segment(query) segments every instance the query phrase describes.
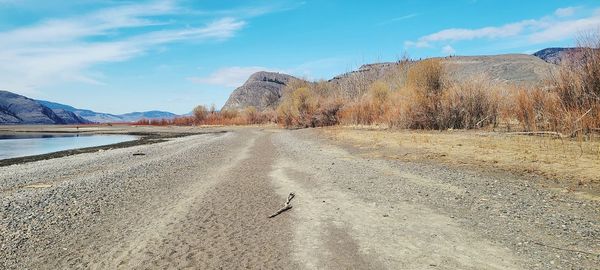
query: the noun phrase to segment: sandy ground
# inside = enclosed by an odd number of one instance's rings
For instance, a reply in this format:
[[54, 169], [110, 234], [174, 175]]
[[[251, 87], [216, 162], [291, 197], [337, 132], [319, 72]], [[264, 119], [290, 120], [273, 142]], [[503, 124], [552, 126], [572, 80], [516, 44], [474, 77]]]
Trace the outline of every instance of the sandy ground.
[[[76, 155], [9, 166], [0, 168], [0, 269], [304, 269], [597, 269], [600, 259], [600, 203], [542, 188], [533, 181], [505, 173], [473, 171], [441, 165], [373, 158], [363, 155], [360, 148], [326, 139], [313, 129], [292, 131], [264, 128], [233, 128], [224, 133], [211, 133], [169, 139], [165, 142]], [[293, 208], [272, 219], [266, 217], [281, 207], [290, 192], [294, 192]]]

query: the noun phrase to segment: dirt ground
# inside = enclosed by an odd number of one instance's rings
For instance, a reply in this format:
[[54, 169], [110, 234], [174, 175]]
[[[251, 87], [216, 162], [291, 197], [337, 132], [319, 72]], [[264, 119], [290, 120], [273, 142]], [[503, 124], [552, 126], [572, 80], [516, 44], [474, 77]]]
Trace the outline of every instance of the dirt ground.
[[435, 161], [454, 166], [475, 167], [485, 170], [509, 171], [523, 175], [537, 175], [544, 176], [548, 181], [543, 185], [566, 192], [574, 192], [589, 199], [600, 200], [600, 151], [600, 140], [585, 141], [580, 139], [561, 139], [553, 137], [514, 135], [507, 133], [468, 131], [412, 131], [402, 130], [394, 131], [361, 129], [344, 127], [335, 127], [321, 130], [327, 137], [335, 141], [348, 143], [356, 147], [370, 150], [367, 155], [379, 158], [421, 162], [426, 161]]
[[[299, 269], [595, 269], [600, 263], [600, 202], [545, 187], [543, 178], [527, 177], [504, 170], [485, 170], [422, 158], [418, 160], [393, 159], [383, 155], [374, 155], [374, 144], [366, 142], [360, 145], [349, 139], [334, 139], [328, 130], [310, 129], [292, 131], [265, 127], [214, 129], [203, 134], [166, 139], [162, 142], [73, 155], [0, 167], [0, 268], [5, 269]], [[282, 207], [290, 191], [297, 195], [291, 202], [293, 208], [273, 218], [267, 217]], [[400, 150], [383, 145], [389, 153]]]

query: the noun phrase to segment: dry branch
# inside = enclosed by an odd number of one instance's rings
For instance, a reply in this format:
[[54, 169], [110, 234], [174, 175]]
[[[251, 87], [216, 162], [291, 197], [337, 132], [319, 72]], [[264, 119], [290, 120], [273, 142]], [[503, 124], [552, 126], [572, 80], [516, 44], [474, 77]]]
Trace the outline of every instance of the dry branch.
[[291, 200], [295, 197], [295, 194], [293, 192], [289, 194], [287, 199], [283, 207], [273, 214], [268, 217], [271, 218], [272, 218], [292, 208], [291, 203], [290, 205]]
[[561, 138], [565, 138], [569, 137], [562, 134], [562, 133], [550, 131], [537, 131], [533, 132], [510, 132], [506, 134], [511, 135], [539, 135], [543, 136], [546, 135], [555, 136]]

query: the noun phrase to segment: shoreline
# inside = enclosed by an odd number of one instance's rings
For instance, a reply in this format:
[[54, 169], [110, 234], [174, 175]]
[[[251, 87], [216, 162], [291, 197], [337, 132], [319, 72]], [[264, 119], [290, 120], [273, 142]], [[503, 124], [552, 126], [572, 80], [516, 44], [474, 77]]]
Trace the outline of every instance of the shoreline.
[[[0, 159], [0, 167], [58, 158], [79, 154], [86, 153], [144, 145], [153, 144], [167, 141], [169, 139], [177, 138], [195, 135], [222, 133], [228, 132], [227, 130], [201, 129], [194, 129], [180, 130], [180, 128], [162, 129], [149, 130], [146, 126], [128, 126], [116, 125], [114, 126], [87, 126], [83, 129], [72, 126], [5, 126], [0, 129], [0, 133], [16, 134], [23, 133], [67, 134], [104, 135], [127, 135], [138, 136], [139, 138], [134, 140], [104, 145], [81, 148], [77, 148], [42, 154], [4, 159]], [[130, 130], [132, 129], [143, 129], [138, 131]]]

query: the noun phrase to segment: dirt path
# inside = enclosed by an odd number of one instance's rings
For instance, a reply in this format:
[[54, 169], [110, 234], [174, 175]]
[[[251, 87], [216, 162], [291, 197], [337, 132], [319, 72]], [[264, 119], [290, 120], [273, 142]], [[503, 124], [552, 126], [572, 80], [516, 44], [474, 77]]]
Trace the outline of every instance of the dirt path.
[[[524, 180], [504, 175], [479, 175], [434, 165], [425, 166], [365, 158], [356, 150], [322, 140], [313, 130], [294, 131], [251, 129], [237, 129], [231, 132], [200, 135], [173, 139], [167, 142], [72, 156], [0, 168], [0, 269], [66, 269], [81, 268], [104, 269], [474, 269], [591, 269], [600, 262], [600, 257], [590, 254], [600, 251], [598, 203], [577, 201], [565, 195], [523, 186]], [[296, 192], [292, 209], [272, 219], [266, 217], [281, 207], [289, 192]], [[557, 245], [589, 253], [566, 251], [538, 245], [533, 242]], [[547, 193], [561, 199], [541, 204]], [[499, 177], [506, 181], [506, 185], [491, 185]], [[52, 185], [32, 188], [31, 183]], [[471, 187], [472, 181], [479, 181], [478, 187]], [[543, 214], [558, 216], [550, 219]]]

